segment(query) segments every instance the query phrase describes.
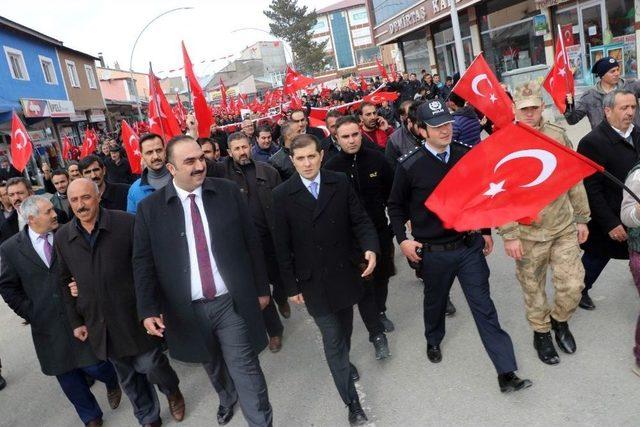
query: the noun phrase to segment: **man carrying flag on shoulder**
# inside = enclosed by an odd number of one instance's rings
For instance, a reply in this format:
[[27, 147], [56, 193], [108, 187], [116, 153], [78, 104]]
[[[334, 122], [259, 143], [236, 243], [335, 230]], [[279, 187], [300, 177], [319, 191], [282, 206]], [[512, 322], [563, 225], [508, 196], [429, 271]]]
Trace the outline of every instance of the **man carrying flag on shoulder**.
[[[488, 229], [481, 235], [476, 232], [459, 232], [447, 228], [436, 214], [425, 207], [425, 201], [453, 167], [469, 151], [468, 147], [452, 141], [452, 117], [439, 99], [421, 104], [416, 113], [418, 134], [424, 141], [422, 145], [399, 159], [388, 204], [388, 211], [394, 233], [403, 253], [410, 261], [420, 264], [425, 283], [423, 304], [427, 355], [432, 364], [442, 361], [440, 345], [445, 335], [445, 313], [449, 291], [454, 280], [457, 276], [468, 302], [483, 344], [497, 371], [500, 390], [506, 392], [521, 390], [530, 386], [532, 381], [519, 378], [515, 373], [517, 366], [512, 342], [509, 336], [500, 326], [495, 306], [490, 296], [489, 281], [489, 268], [485, 258], [492, 250], [493, 242]], [[407, 221], [411, 221], [414, 240], [407, 239], [405, 225]], [[477, 90], [477, 83], [472, 87]]]
[[[559, 363], [560, 359], [553, 344], [550, 331], [554, 330], [557, 344], [564, 353], [571, 354], [576, 351], [576, 344], [567, 323], [578, 305], [584, 285], [584, 269], [580, 260], [580, 245], [586, 241], [588, 234], [587, 224], [590, 219], [590, 210], [584, 186], [581, 181], [544, 208], [532, 224], [524, 225], [517, 222], [510, 222], [498, 228], [498, 232], [504, 240], [505, 253], [516, 260], [516, 275], [523, 291], [527, 318], [534, 332], [534, 346], [541, 361], [550, 365]], [[514, 98], [516, 110], [516, 119], [536, 129], [568, 147], [573, 148], [563, 128], [545, 121], [542, 117], [544, 105], [540, 88], [535, 82], [528, 82], [516, 88]], [[547, 305], [546, 278], [548, 266], [553, 270], [554, 302], [551, 306]]]

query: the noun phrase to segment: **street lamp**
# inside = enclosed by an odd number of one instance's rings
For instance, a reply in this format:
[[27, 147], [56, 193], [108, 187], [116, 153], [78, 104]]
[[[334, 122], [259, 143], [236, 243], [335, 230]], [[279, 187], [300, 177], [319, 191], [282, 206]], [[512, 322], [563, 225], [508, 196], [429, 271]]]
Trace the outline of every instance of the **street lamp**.
[[[251, 27], [245, 27], [243, 28], [239, 28], [232, 31], [231, 32], [231, 33], [235, 33], [241, 31], [245, 31], [249, 30], [258, 31], [266, 34], [272, 37], [276, 37], [274, 35], [267, 31], [259, 28]], [[291, 65], [295, 68], [294, 63], [294, 58], [292, 50], [288, 51], [286, 50], [291, 48], [283, 41], [276, 38], [276, 40], [282, 43], [284, 48], [285, 54], [285, 62], [286, 60], [286, 53], [288, 53], [289, 53], [290, 57], [290, 61]]]
[[[135, 49], [139, 40], [141, 36], [148, 27], [154, 22], [161, 17], [170, 13], [181, 10], [186, 10], [193, 9], [193, 7], [179, 7], [164, 12], [158, 15], [148, 22], [140, 32], [137, 37], [134, 43], [131, 51], [130, 60], [130, 68], [129, 66], [130, 74], [130, 78], [134, 88], [136, 87], [134, 81], [134, 77], [132, 67], [132, 62]], [[137, 94], [137, 102], [138, 116], [140, 121], [143, 119], [141, 109], [140, 95]], [[137, 92], [137, 87], [135, 91]]]

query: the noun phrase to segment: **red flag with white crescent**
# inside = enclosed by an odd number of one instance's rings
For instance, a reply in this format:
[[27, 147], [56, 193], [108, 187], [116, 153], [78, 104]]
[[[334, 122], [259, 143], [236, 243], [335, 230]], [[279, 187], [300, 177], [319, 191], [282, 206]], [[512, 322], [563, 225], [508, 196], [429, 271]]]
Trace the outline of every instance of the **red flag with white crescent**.
[[121, 125], [121, 137], [123, 145], [127, 154], [127, 156], [130, 165], [131, 173], [136, 174], [141, 174], [142, 170], [141, 163], [141, 154], [139, 144], [139, 137], [133, 130], [125, 120], [122, 120]]
[[574, 95], [574, 80], [572, 71], [567, 60], [566, 51], [563, 47], [562, 39], [558, 38], [556, 42], [556, 47], [554, 60], [554, 64], [544, 81], [543, 86], [553, 99], [554, 103], [561, 113], [564, 113], [566, 109], [566, 98], [568, 94]]
[[304, 88], [315, 81], [313, 78], [305, 76], [299, 73], [287, 66], [287, 67], [284, 85], [284, 94], [294, 94], [298, 90]]
[[182, 134], [180, 127], [173, 111], [163, 92], [158, 79], [150, 68], [149, 75], [149, 87], [150, 95], [148, 115], [149, 119], [149, 131], [161, 135], [166, 142], [173, 137]]
[[15, 112], [13, 112], [12, 119], [11, 142], [10, 150], [11, 154], [11, 162], [14, 168], [21, 172], [23, 172], [31, 157], [33, 149], [30, 137], [26, 129], [20, 119]]
[[62, 141], [62, 155], [63, 159], [68, 160], [71, 149], [71, 142], [70, 138], [66, 135], [64, 135]]
[[386, 69], [380, 61], [380, 59], [376, 57], [376, 64], [381, 77], [387, 80], [389, 80], [389, 76]]
[[94, 154], [95, 150], [96, 150], [98, 141], [98, 136], [92, 129], [88, 128], [85, 131], [85, 135], [83, 141], [83, 143], [81, 147], [80, 158], [81, 159], [90, 155]]
[[382, 92], [378, 92], [372, 93], [364, 97], [364, 101], [367, 102], [378, 105], [382, 103], [385, 100], [389, 102], [395, 101], [400, 95], [396, 92]]
[[184, 42], [182, 42], [182, 50], [184, 63], [185, 75], [190, 87], [193, 107], [198, 124], [198, 137], [209, 137], [211, 127], [213, 124], [213, 117], [201, 86], [195, 75], [192, 64], [185, 46]]

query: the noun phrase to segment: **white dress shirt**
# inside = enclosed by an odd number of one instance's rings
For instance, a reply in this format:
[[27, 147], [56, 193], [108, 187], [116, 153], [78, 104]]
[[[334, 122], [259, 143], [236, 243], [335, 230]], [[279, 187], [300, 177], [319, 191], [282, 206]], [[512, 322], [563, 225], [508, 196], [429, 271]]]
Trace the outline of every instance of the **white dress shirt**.
[[630, 137], [632, 132], [634, 128], [634, 124], [632, 123], [629, 127], [626, 132], [624, 132], [612, 126], [611, 127], [623, 138], [633, 146], [633, 142]]
[[310, 185], [312, 182], [316, 182], [317, 184], [318, 198], [319, 196], [321, 180], [321, 173], [319, 172], [313, 180], [309, 180], [300, 175], [302, 182], [305, 187], [312, 195], [313, 197], [313, 194], [311, 190]]
[[22, 231], [27, 222], [23, 217], [19, 209], [18, 209], [16, 213], [17, 213], [18, 223], [18, 227], [19, 231]]
[[[427, 150], [440, 160], [438, 156], [439, 153], [425, 142], [424, 141], [423, 145]], [[446, 161], [443, 163], [447, 163], [450, 159], [450, 152], [451, 150], [450, 145], [447, 145], [444, 152], [446, 153], [446, 158], [445, 156]]]
[[216, 292], [216, 296], [225, 295], [228, 291], [216, 263], [212, 253], [212, 249], [209, 225], [202, 199], [202, 186], [190, 193], [180, 188], [173, 182], [175, 188], [179, 199], [181, 201], [185, 219], [185, 230], [188, 244], [190, 271], [191, 295], [193, 301], [204, 298], [203, 294], [196, 248], [196, 245], [191, 214], [191, 203], [190, 194], [195, 194], [195, 201], [201, 216], [207, 244], [209, 251], [209, 257], [212, 268]]
[[[28, 228], [28, 233], [33, 246], [36, 252], [42, 260], [47, 267], [51, 267], [46, 257], [44, 247], [44, 239], [40, 239], [40, 234], [35, 233], [31, 228]], [[47, 235], [47, 239], [53, 247], [53, 235], [50, 231]]]

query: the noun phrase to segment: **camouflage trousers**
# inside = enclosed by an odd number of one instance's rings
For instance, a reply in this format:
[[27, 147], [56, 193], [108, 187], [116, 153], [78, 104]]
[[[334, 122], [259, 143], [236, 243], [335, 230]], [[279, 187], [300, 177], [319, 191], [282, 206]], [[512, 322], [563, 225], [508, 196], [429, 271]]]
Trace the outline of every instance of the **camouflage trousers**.
[[[567, 322], [577, 307], [581, 297], [581, 291], [584, 287], [584, 270], [580, 257], [580, 251], [576, 233], [572, 232], [559, 236], [551, 241], [541, 242], [521, 239], [523, 250], [523, 259], [516, 262], [516, 275], [521, 285], [523, 292], [527, 319], [535, 332], [547, 332], [551, 329], [550, 316], [560, 322]], [[546, 279], [549, 266], [552, 273], [552, 282], [555, 293], [552, 307], [548, 304], [546, 290]]]

